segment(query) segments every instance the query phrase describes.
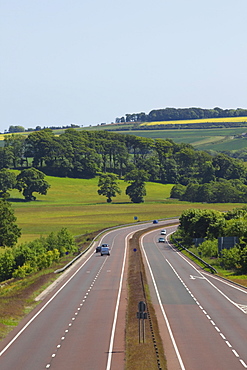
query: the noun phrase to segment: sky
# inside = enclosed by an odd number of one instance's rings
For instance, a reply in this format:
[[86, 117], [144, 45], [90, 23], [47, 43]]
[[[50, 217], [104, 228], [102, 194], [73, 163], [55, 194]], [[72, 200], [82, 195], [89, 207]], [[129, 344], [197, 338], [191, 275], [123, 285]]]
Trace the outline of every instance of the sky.
[[27, 128], [75, 125], [84, 126], [115, 122], [116, 117], [121, 117], [128, 113], [144, 112], [148, 114], [151, 110], [169, 107], [182, 108], [190, 107], [213, 108], [247, 108], [247, 0], [241, 0], [103, 0], [0, 0], [0, 132], [7, 131], [10, 125], [19, 125]]

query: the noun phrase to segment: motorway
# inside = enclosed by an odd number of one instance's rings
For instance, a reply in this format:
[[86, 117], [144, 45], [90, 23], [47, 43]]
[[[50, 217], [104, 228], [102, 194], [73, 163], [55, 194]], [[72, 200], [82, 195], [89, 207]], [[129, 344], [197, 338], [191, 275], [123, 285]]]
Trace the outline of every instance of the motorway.
[[[246, 349], [247, 331], [247, 289], [234, 284], [204, 271], [194, 264], [171, 246], [166, 239], [166, 243], [157, 243], [159, 231], [148, 232], [142, 239], [142, 245], [152, 298], [156, 311], [162, 336], [168, 363], [168, 369], [175, 370], [179, 369], [196, 370], [242, 370], [247, 368], [247, 353]], [[168, 234], [173, 231], [175, 227], [167, 227]]]
[[[82, 257], [64, 274], [52, 291], [48, 292], [33, 311], [0, 343], [0, 370], [40, 370], [44, 369], [63, 370], [123, 370], [125, 366], [125, 312], [127, 299], [127, 250], [128, 240], [135, 231], [150, 227], [152, 223], [144, 224], [136, 223], [127, 227], [110, 231], [98, 242], [111, 244], [111, 256], [101, 256], [92, 249]], [[247, 329], [246, 313], [247, 309], [247, 290], [203, 271], [177, 251], [168, 243], [157, 243], [160, 231], [154, 229], [143, 236], [141, 244], [153, 303], [155, 307], [168, 364], [168, 370], [242, 370], [247, 368], [247, 353], [246, 349]], [[166, 225], [169, 221], [159, 222], [160, 227], [166, 228], [168, 233], [174, 232], [175, 226]]]
[[74, 369], [96, 370], [124, 369], [125, 363], [125, 324], [127, 261], [127, 244], [128, 239], [134, 231], [152, 226], [151, 222], [147, 224], [136, 223], [128, 227], [108, 232], [99, 243], [108, 243], [111, 247], [111, 256], [101, 256], [95, 253], [95, 248], [85, 255], [66, 273], [61, 281], [56, 286], [37, 306], [10, 334], [7, 338], [0, 343], [0, 370], [39, 370], [44, 369], [63, 370]]

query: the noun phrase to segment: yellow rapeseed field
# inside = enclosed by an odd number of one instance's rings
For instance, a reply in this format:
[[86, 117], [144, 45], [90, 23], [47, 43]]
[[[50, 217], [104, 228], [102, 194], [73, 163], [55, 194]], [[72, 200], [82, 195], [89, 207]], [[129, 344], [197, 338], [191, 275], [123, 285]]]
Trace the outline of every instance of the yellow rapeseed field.
[[247, 122], [247, 117], [225, 117], [223, 118], [210, 118], [202, 119], [182, 120], [166, 121], [162, 121], [146, 122], [141, 124], [140, 126], [144, 126], [163, 125], [169, 125], [174, 124], [172, 125], [181, 124], [188, 124], [207, 123], [215, 123], [228, 122], [232, 123], [237, 122]]

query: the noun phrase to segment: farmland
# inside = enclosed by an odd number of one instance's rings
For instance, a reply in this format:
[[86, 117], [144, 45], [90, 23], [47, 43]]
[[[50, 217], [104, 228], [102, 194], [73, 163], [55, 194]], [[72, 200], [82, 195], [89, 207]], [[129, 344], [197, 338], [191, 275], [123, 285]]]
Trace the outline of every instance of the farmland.
[[125, 194], [127, 183], [122, 180], [119, 181], [119, 186], [123, 193], [112, 200], [114, 201], [110, 204], [106, 202], [106, 198], [97, 194], [97, 190], [98, 178], [86, 180], [82, 179], [59, 178], [48, 176], [45, 178], [51, 186], [46, 196], [37, 194], [37, 200], [33, 202], [24, 202], [21, 194], [16, 190], [11, 190], [11, 202], [17, 218], [17, 224], [22, 230], [22, 236], [19, 240], [19, 242], [32, 240], [47, 235], [51, 232], [56, 232], [65, 226], [74, 236], [89, 233], [116, 225], [136, 222], [133, 217], [138, 217], [138, 221], [145, 221], [164, 218], [177, 217], [186, 209], [191, 207], [217, 209], [223, 211], [237, 207], [237, 204], [209, 204], [197, 203], [193, 204], [169, 199], [170, 190], [173, 185], [167, 185], [149, 182], [146, 185], [147, 195], [144, 203], [138, 204], [133, 204]]
[[142, 129], [127, 131], [122, 130], [117, 131], [118, 133], [129, 134], [148, 138], [157, 139], [171, 139], [177, 143], [187, 143], [193, 145], [196, 149], [203, 150], [213, 150], [217, 151], [232, 150], [236, 150], [244, 148], [247, 146], [247, 139], [242, 134], [247, 131], [247, 127], [233, 127], [231, 128], [225, 128], [203, 129], [170, 129], [140, 130]]
[[219, 123], [238, 123], [247, 122], [247, 117], [224, 117], [220, 118], [210, 118], [200, 119], [180, 120], [162, 121], [158, 121], [141, 123], [140, 126], [152, 126], [169, 124], [170, 125], [175, 125], [179, 124], [180, 125], [188, 124], [192, 124]]

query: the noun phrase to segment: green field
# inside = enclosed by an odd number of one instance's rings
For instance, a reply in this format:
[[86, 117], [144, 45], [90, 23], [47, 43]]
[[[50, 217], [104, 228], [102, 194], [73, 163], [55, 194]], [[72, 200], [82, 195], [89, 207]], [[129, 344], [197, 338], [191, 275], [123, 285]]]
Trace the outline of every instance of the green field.
[[37, 200], [32, 202], [24, 202], [21, 194], [16, 190], [11, 191], [11, 202], [17, 218], [17, 224], [22, 230], [22, 236], [18, 242], [29, 241], [38, 238], [42, 235], [46, 235], [53, 231], [56, 232], [63, 227], [68, 228], [74, 236], [80, 235], [117, 225], [136, 222], [133, 217], [138, 217], [138, 221], [145, 221], [173, 217], [178, 217], [185, 209], [193, 207], [200, 208], [212, 208], [224, 211], [237, 207], [237, 204], [204, 204], [202, 203], [192, 204], [169, 199], [170, 190], [173, 185], [167, 185], [155, 183], [146, 183], [147, 195], [143, 204], [133, 204], [125, 194], [127, 183], [123, 181], [119, 181], [119, 185], [122, 190], [122, 194], [113, 199], [112, 203], [108, 204], [105, 197], [97, 195], [98, 178], [88, 180], [82, 179], [56, 178], [47, 176], [46, 179], [51, 186], [46, 196], [41, 195], [37, 195]]
[[237, 127], [235, 128], [226, 128], [204, 129], [171, 129], [149, 130], [118, 131], [118, 133], [135, 135], [137, 136], [155, 139], [171, 139], [177, 143], [187, 143], [193, 145], [196, 149], [203, 150], [213, 150], [217, 151], [228, 150], [236, 150], [244, 148], [247, 146], [247, 138], [241, 137], [241, 133], [247, 132], [247, 127]]

